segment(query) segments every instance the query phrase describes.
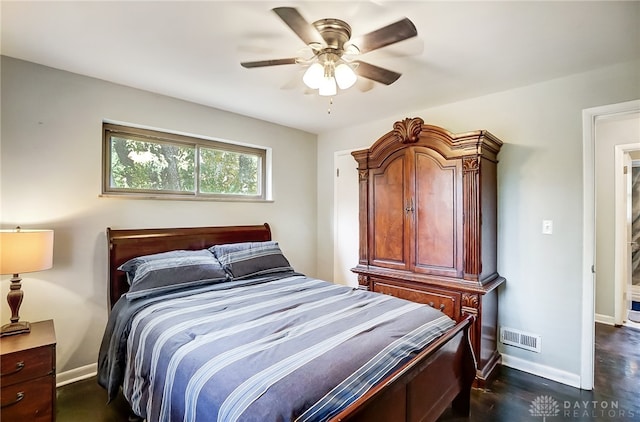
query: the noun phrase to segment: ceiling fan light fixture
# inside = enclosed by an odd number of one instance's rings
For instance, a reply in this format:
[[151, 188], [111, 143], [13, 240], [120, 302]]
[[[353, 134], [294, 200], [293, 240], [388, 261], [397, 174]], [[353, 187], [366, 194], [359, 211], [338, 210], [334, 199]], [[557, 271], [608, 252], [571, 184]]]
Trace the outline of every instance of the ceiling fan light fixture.
[[354, 71], [347, 63], [342, 63], [335, 67], [335, 78], [338, 85], [340, 89], [344, 90], [349, 88], [354, 85], [357, 79], [357, 76]]
[[306, 71], [303, 76], [303, 83], [311, 89], [318, 89], [321, 85], [325, 74], [324, 68], [321, 64], [316, 62], [311, 65]]
[[324, 76], [321, 84], [319, 88], [319, 96], [332, 96], [336, 95], [337, 91], [336, 82], [335, 78], [331, 76]]

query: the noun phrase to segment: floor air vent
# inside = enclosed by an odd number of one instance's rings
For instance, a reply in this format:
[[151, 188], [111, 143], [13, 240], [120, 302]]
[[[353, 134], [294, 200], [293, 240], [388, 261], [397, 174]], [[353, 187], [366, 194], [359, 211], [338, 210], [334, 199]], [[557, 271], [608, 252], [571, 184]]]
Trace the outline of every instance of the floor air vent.
[[504, 344], [513, 346], [540, 353], [541, 349], [541, 337], [538, 335], [527, 333], [517, 330], [511, 328], [501, 327], [500, 332], [500, 341]]

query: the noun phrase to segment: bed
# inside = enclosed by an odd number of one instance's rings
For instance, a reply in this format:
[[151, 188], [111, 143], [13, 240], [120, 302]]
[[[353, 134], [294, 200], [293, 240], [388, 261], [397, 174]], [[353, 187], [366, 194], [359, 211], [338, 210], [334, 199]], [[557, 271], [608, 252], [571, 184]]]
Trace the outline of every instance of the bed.
[[[456, 323], [437, 310], [397, 298], [329, 283], [296, 273], [271, 237], [269, 224], [258, 225], [184, 228], [107, 230], [109, 258], [109, 317], [98, 358], [98, 383], [108, 390], [109, 400], [122, 393], [131, 406], [133, 414], [148, 420], [229, 421], [435, 421], [450, 405], [457, 414], [468, 415], [471, 386], [475, 377], [475, 363], [468, 336], [472, 316]], [[130, 285], [132, 261], [141, 267], [154, 264], [138, 258], [183, 254], [198, 262], [198, 270], [213, 271], [206, 251], [216, 258], [224, 270], [219, 279], [211, 276], [207, 282], [149, 285], [135, 281]], [[189, 272], [180, 267], [179, 275], [189, 281]]]

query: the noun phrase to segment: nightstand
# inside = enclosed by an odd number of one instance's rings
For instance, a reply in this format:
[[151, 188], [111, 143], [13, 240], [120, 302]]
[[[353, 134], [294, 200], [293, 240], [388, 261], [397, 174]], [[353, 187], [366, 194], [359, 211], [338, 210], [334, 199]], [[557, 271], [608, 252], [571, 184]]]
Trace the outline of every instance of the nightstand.
[[55, 399], [56, 395], [55, 384], [56, 375], [55, 368], [56, 357], [55, 353], [56, 341], [53, 320], [31, 323], [31, 329], [30, 333], [7, 336], [0, 338], [0, 398], [1, 404], [0, 421], [49, 422], [55, 420]]

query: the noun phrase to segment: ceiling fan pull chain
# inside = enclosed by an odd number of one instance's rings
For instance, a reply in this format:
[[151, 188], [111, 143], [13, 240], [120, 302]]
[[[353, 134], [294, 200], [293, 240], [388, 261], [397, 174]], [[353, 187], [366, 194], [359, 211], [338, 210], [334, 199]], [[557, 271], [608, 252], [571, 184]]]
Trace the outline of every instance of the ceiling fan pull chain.
[[329, 100], [329, 106], [327, 112], [327, 114], [331, 115], [331, 107], [333, 103], [333, 97], [330, 97]]

